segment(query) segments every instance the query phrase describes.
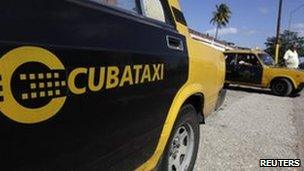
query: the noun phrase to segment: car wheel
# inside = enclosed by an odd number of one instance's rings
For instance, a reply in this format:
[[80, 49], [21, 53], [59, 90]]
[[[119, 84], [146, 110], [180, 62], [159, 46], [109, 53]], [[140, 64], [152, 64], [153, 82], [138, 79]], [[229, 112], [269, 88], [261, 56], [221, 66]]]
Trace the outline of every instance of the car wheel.
[[271, 89], [274, 94], [281, 96], [287, 96], [291, 94], [293, 90], [293, 88], [292, 84], [289, 80], [285, 79], [280, 79], [278, 80], [277, 80], [272, 84]]
[[160, 170], [173, 171], [185, 171], [183, 170], [189, 171], [193, 170], [197, 155], [199, 143], [199, 122], [196, 111], [192, 105], [184, 105], [180, 111], [178, 118], [175, 123], [174, 127], [165, 150], [160, 166]]

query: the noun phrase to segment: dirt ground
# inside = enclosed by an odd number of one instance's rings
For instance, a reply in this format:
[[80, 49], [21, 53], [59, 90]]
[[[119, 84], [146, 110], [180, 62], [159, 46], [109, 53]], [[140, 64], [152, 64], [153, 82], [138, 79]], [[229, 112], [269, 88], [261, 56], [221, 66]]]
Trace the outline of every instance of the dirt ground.
[[[219, 170], [272, 170], [259, 168], [259, 159], [301, 159], [301, 164], [303, 167], [304, 157], [304, 92], [300, 95], [293, 97], [280, 97], [272, 95], [268, 90], [264, 90], [240, 87], [229, 87], [226, 100], [224, 104], [220, 110], [207, 118], [206, 119], [206, 124], [201, 126], [201, 138], [199, 151], [195, 169], [200, 171]], [[273, 170], [304, 170], [303, 168], [273, 168]]]

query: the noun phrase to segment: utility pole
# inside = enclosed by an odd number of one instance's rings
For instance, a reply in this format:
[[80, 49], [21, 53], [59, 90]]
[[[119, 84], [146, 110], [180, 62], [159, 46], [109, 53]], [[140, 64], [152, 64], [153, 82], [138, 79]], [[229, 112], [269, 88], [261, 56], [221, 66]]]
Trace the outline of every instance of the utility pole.
[[279, 8], [277, 21], [277, 25], [276, 40], [276, 44], [275, 57], [275, 61], [277, 65], [279, 60], [279, 55], [280, 42], [279, 40], [280, 32], [281, 18], [282, 6], [283, 0], [280, 0], [279, 4]]

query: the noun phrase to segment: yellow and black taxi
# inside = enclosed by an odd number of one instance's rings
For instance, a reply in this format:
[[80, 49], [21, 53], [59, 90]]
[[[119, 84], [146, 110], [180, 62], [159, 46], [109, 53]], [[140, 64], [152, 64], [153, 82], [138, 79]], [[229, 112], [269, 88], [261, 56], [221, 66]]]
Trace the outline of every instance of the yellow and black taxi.
[[1, 2], [0, 9], [1, 26], [0, 39], [0, 131], [1, 135], [0, 148], [0, 170], [150, 170], [154, 169], [165, 170], [192, 170], [198, 149], [199, 135], [199, 124], [223, 102], [224, 94], [223, 87], [225, 75], [225, 60], [223, 54], [191, 38], [189, 34], [186, 22], [177, 0], [54, 0], [50, 1], [38, 0], [23, 1], [11, 0]]
[[276, 66], [274, 61], [272, 57], [268, 54], [262, 51], [257, 49], [251, 50], [231, 50], [224, 52], [226, 61], [226, 84], [234, 84], [254, 86], [259, 87], [266, 88], [270, 88], [274, 94], [281, 96], [287, 96], [291, 94], [295, 94], [300, 92], [304, 87], [304, 72], [296, 69], [290, 69]]

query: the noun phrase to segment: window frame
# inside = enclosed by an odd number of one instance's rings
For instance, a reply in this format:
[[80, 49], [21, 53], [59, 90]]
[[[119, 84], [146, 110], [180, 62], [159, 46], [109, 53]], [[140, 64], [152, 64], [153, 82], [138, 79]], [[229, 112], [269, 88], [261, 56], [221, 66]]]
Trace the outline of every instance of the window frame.
[[137, 6], [138, 12], [138, 13], [125, 9], [115, 6], [105, 5], [107, 4], [95, 2], [91, 0], [66, 0], [66, 1], [95, 10], [109, 13], [130, 19], [135, 20], [135, 21], [150, 25], [163, 28], [169, 30], [177, 32], [175, 21], [169, 5], [167, 1], [165, 0], [160, 0], [161, 4], [162, 4], [166, 20], [166, 22], [164, 22], [154, 19], [148, 17], [143, 15], [142, 10], [141, 4], [140, 0], [135, 0]]
[[172, 12], [171, 13], [170, 7], [167, 1], [165, 0], [159, 0], [159, 1], [161, 4], [163, 11], [165, 19], [165, 22], [159, 21], [161, 20], [154, 19], [144, 15], [142, 10], [143, 10], [141, 1], [143, 0], [136, 0], [140, 5], [140, 10], [141, 8], [140, 13], [142, 16], [148, 20], [151, 20], [149, 21], [158, 23], [162, 24], [165, 24], [170, 26], [174, 26], [172, 27], [176, 28]]
[[137, 1], [139, 0], [134, 0], [137, 10], [137, 12], [130, 10], [129, 10], [125, 8], [119, 7], [120, 6], [109, 5], [105, 3], [101, 2], [97, 2], [94, 0], [81, 0], [84, 1], [88, 1], [88, 3], [92, 3], [97, 5], [101, 5], [107, 7], [112, 8], [116, 10], [118, 10], [125, 13], [132, 14], [141, 14], [141, 10], [139, 5], [138, 7]]

